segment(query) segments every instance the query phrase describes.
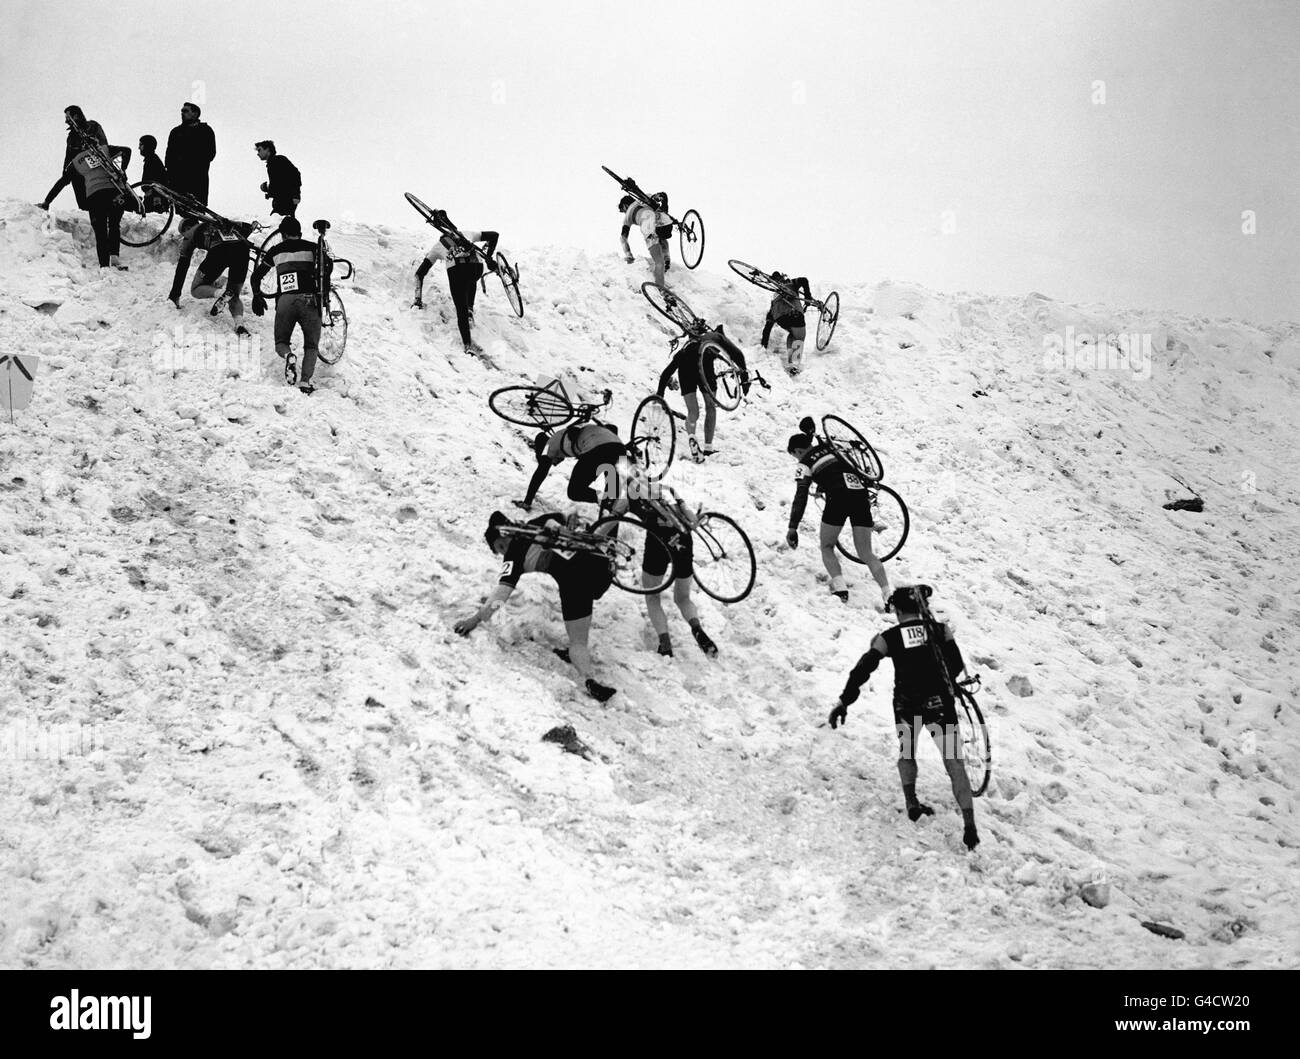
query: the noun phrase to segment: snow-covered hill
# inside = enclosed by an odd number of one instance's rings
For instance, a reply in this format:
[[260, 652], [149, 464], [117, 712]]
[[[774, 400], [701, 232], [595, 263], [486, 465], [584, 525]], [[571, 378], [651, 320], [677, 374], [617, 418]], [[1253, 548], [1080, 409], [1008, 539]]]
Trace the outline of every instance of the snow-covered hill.
[[[774, 388], [722, 423], [718, 457], [674, 468], [677, 489], [739, 519], [759, 550], [759, 585], [741, 606], [701, 606], [721, 656], [698, 654], [670, 605], [677, 658], [657, 657], [641, 600], [612, 590], [597, 606], [593, 643], [599, 673], [621, 692], [604, 707], [584, 697], [550, 647], [564, 641], [550, 580], [530, 578], [494, 621], [462, 640], [449, 627], [483, 598], [499, 567], [480, 537], [487, 513], [520, 495], [532, 462], [525, 433], [491, 416], [485, 398], [496, 386], [561, 372], [614, 392], [622, 426], [667, 359], [666, 331], [637, 294], [645, 264], [563, 250], [518, 250], [528, 316], [516, 321], [493, 284], [479, 302], [479, 331], [496, 368], [461, 354], [441, 275], [430, 276], [423, 315], [409, 309], [411, 274], [426, 240], [420, 231], [340, 224], [330, 240], [358, 269], [345, 294], [352, 325], [348, 355], [312, 398], [282, 387], [265, 317], [242, 354], [195, 302], [167, 303], [175, 242], [124, 254], [130, 273], [100, 273], [85, 218], [0, 203], [0, 336], [4, 350], [41, 357], [34, 402], [0, 427], [0, 718], [7, 756], [0, 792], [0, 962], [7, 966], [1295, 966], [1299, 961], [1297, 798], [1296, 419], [1300, 329], [1069, 306], [1034, 293], [1014, 300], [845, 281], [836, 341], [793, 383], [756, 350]], [[794, 475], [783, 442], [802, 414], [845, 413], [874, 440], [914, 522], [895, 572], [935, 583], [973, 669], [983, 672], [995, 754], [993, 787], [976, 805], [985, 844], [968, 856], [938, 753], [923, 748], [919, 792], [939, 813], [915, 826], [901, 813], [886, 672], [877, 675], [838, 733], [820, 725], [847, 671], [883, 623], [861, 568], [849, 608], [827, 595], [810, 516], [799, 552], [782, 545]], [[693, 306], [754, 350], [766, 300], [722, 268], [739, 247], [709, 247], [711, 272], [669, 274]], [[1080, 335], [1151, 335], [1151, 361], [1097, 358]], [[569, 723], [597, 755], [588, 761], [540, 738]], [[215, 350], [207, 368], [169, 369], [184, 342]], [[1204, 513], [1163, 510], [1182, 490], [1172, 473], [1202, 492]], [[1080, 900], [1086, 882], [1109, 884], [1106, 908]], [[560, 506], [565, 476], [557, 470], [541, 495]], [[1140, 921], [1170, 923], [1185, 939], [1158, 937]], [[812, 261], [790, 263], [827, 290]]]

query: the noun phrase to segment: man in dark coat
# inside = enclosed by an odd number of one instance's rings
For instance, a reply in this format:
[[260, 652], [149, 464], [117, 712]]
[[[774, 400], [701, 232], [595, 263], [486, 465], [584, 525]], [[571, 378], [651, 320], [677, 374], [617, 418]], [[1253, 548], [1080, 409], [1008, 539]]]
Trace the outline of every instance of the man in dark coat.
[[171, 130], [166, 149], [165, 162], [168, 178], [167, 185], [174, 190], [190, 194], [204, 204], [208, 202], [209, 184], [209, 166], [216, 154], [215, 135], [210, 126], [200, 121], [201, 109], [196, 105], [187, 101], [181, 108], [182, 123]]
[[258, 157], [266, 163], [268, 180], [260, 185], [265, 197], [271, 200], [271, 212], [286, 217], [293, 217], [301, 198], [301, 178], [298, 168], [285, 156], [278, 154], [274, 142], [269, 139], [255, 144]]

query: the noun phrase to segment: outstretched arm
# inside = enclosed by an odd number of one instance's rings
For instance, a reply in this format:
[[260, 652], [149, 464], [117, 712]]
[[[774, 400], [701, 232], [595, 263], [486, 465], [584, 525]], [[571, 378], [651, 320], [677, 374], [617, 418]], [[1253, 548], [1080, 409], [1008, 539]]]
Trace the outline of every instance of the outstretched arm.
[[539, 460], [528, 486], [522, 505], [526, 510], [530, 507], [553, 464], [548, 457], [542, 456]]
[[510, 597], [514, 590], [512, 585], [505, 583], [500, 583], [481, 607], [470, 617], [457, 622], [454, 626], [454, 631], [461, 635], [467, 635], [476, 627], [484, 621], [488, 620]]
[[775, 322], [770, 309], [766, 317], [761, 337], [761, 344], [763, 348], [767, 348], [773, 326]]
[[415, 273], [414, 307], [422, 308], [422, 296], [424, 281], [425, 277], [432, 267], [431, 261], [426, 257], [421, 262]]
[[[795, 497], [792, 502], [787, 538], [787, 542], [792, 548], [797, 547], [798, 536], [797, 532], [805, 512], [811, 481], [811, 477], [800, 477], [797, 484]], [[804, 470], [801, 464], [800, 471]]]
[[657, 391], [658, 396], [662, 397], [671, 384], [672, 378], [676, 370], [676, 358], [674, 357], [668, 364], [661, 374], [658, 382]]

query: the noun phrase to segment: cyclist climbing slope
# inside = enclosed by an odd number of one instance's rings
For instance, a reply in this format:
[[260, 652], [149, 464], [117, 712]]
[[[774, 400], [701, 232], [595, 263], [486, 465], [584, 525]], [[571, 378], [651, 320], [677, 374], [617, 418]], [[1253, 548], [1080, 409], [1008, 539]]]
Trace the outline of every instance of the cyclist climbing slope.
[[[461, 231], [462, 239], [450, 234], [443, 234], [426, 254], [415, 273], [415, 295], [413, 304], [414, 308], [424, 308], [422, 299], [424, 279], [436, 260], [446, 261], [448, 283], [465, 352], [469, 354], [483, 353], [481, 346], [473, 340], [471, 331], [478, 285], [484, 270], [484, 262], [472, 244], [483, 243], [486, 248], [486, 266], [489, 271], [497, 272], [497, 263], [494, 255], [499, 236], [495, 231]], [[443, 210], [433, 210], [434, 220], [441, 227], [454, 227]]]
[[[497, 586], [484, 604], [472, 615], [455, 623], [454, 631], [463, 636], [491, 617], [510, 597], [524, 573], [546, 573], [555, 580], [560, 595], [561, 611], [569, 641], [568, 651], [562, 654], [577, 670], [589, 695], [604, 703], [617, 691], [594, 680], [588, 643], [594, 602], [605, 594], [612, 582], [612, 569], [604, 557], [586, 552], [565, 556], [545, 544], [546, 536], [533, 537], [502, 532], [513, 526], [564, 528], [567, 520], [558, 512], [547, 513], [522, 523], [512, 523], [501, 511], [494, 511], [489, 519], [484, 537], [490, 549], [504, 560]], [[617, 531], [617, 523], [609, 523], [608, 533]]]
[[972, 851], [980, 842], [975, 822], [972, 790], [961, 753], [962, 743], [959, 731], [953, 687], [965, 664], [949, 625], [923, 617], [931, 590], [928, 585], [901, 586], [891, 594], [888, 605], [897, 615], [899, 623], [874, 637], [868, 650], [854, 667], [828, 718], [832, 730], [847, 721], [847, 707], [858, 699], [860, 690], [886, 656], [894, 661], [893, 711], [900, 744], [898, 767], [909, 819], [915, 821], [924, 815], [934, 815], [931, 807], [917, 800], [915, 789], [918, 772], [915, 754], [922, 729], [928, 730], [940, 749], [964, 823], [963, 843]]
[[772, 272], [772, 279], [786, 286], [775, 293], [768, 311], [761, 337], [761, 345], [767, 349], [773, 325], [779, 325], [787, 331], [786, 352], [783, 365], [789, 375], [798, 375], [802, 369], [803, 346], [806, 333], [805, 300], [812, 297], [810, 285], [806, 277], [790, 278], [779, 272]]
[[628, 241], [629, 232], [634, 225], [641, 230], [653, 263], [656, 284], [662, 287], [666, 286], [665, 272], [671, 267], [669, 246], [673, 228], [671, 221], [667, 218], [668, 200], [666, 193], [658, 192], [650, 197], [650, 206], [646, 205], [630, 194], [625, 195], [619, 200], [618, 208], [623, 217], [620, 240], [626, 263], [633, 263], [635, 259]]
[[[195, 273], [191, 294], [197, 298], [216, 298], [209, 314], [216, 317], [228, 305], [238, 333], [247, 333], [243, 325], [243, 305], [240, 297], [253, 250], [249, 237], [252, 231], [252, 224], [234, 222], [228, 227], [211, 222], [204, 222], [189, 229], [184, 236], [169, 298], [178, 308], [194, 250], [202, 249], [207, 253]], [[223, 289], [217, 282], [223, 271], [229, 273]]]
[[[717, 405], [715, 397], [717, 382], [717, 369], [721, 362], [720, 353], [725, 353], [739, 371], [741, 389], [748, 393], [750, 382], [744, 354], [723, 332], [720, 325], [691, 337], [675, 353], [658, 380], [657, 393], [661, 398], [669, 388], [680, 388], [687, 411], [685, 422], [691, 456], [698, 462], [716, 450], [713, 444], [717, 425]], [[703, 446], [695, 437], [699, 416], [699, 399], [697, 395], [702, 390], [704, 395], [705, 411]], [[701, 349], [706, 352], [701, 372]]]
[[[575, 501], [596, 503], [601, 499], [592, 486], [597, 478], [603, 474], [617, 475], [619, 462], [626, 456], [626, 448], [611, 425], [599, 423], [583, 423], [562, 428], [551, 434], [540, 432], [533, 441], [537, 464], [523, 500], [515, 502], [526, 511], [530, 509], [539, 489], [552, 468], [567, 458], [574, 458], [576, 463], [570, 477], [567, 493], [568, 498]], [[612, 496], [617, 494], [617, 485], [615, 481]]]
[[813, 435], [814, 423], [810, 416], [800, 421], [800, 432], [788, 438], [787, 452], [797, 461], [796, 477], [797, 487], [792, 504], [786, 541], [792, 549], [798, 547], [798, 528], [803, 518], [811, 486], [816, 485], [825, 497], [819, 541], [823, 562], [830, 579], [830, 591], [844, 602], [848, 602], [848, 589], [835, 548], [845, 522], [850, 521], [857, 554], [867, 566], [880, 588], [883, 600], [888, 601], [891, 589], [883, 564], [874, 556], [871, 534], [874, 523], [866, 484], [856, 469], [838, 456], [829, 443], [817, 440]]
[[[284, 217], [278, 229], [283, 238], [266, 253], [255, 269], [251, 282], [253, 290], [252, 308], [255, 315], [262, 316], [267, 306], [260, 287], [261, 279], [274, 267], [277, 275], [274, 338], [277, 355], [284, 360], [286, 381], [306, 393], [313, 392], [312, 380], [317, 359], [322, 323], [317, 286], [317, 242], [303, 239], [300, 224], [295, 217]], [[301, 329], [303, 337], [303, 358], [300, 375], [296, 357], [290, 345], [295, 324]], [[332, 260], [326, 259], [326, 270], [332, 272]]]

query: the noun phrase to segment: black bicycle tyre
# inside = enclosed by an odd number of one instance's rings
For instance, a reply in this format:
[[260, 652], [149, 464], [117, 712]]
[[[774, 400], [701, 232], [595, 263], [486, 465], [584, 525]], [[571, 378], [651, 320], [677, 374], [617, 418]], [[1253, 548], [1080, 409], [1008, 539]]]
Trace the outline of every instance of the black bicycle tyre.
[[[159, 196], [166, 202], [167, 208], [165, 212], [161, 211], [153, 213], [146, 212], [140, 215], [124, 213], [120, 229], [120, 241], [124, 245], [136, 248], [148, 246], [158, 241], [170, 227], [175, 216], [175, 207], [172, 201], [165, 196]], [[153, 217], [161, 218], [165, 217], [157, 231], [146, 239], [140, 240], [136, 239], [125, 222], [128, 215], [139, 217], [141, 221], [146, 221]], [[133, 194], [146, 183], [153, 183], [142, 181], [129, 186]], [[144, 195], [140, 194], [136, 197], [143, 202]]]
[[649, 395], [640, 402], [634, 414], [631, 427], [631, 445], [635, 448], [637, 464], [645, 475], [655, 481], [662, 479], [671, 467], [675, 452], [676, 426], [674, 413], [665, 400], [657, 395]]
[[498, 271], [506, 297], [517, 317], [523, 318], [524, 314], [524, 305], [518, 284], [518, 272], [504, 255], [497, 254]]
[[337, 290], [331, 287], [328, 299], [328, 311], [321, 315], [330, 319], [328, 325], [323, 317], [317, 357], [323, 364], [330, 365], [338, 364], [345, 352], [348, 330], [348, 319], [342, 299]]
[[[733, 411], [739, 407], [744, 393], [739, 370], [726, 351], [720, 344], [705, 338], [700, 342], [699, 359], [699, 375], [701, 386], [706, 389], [716, 406], [725, 411]], [[708, 357], [714, 357], [714, 364], [708, 364]], [[716, 361], [724, 362], [720, 367]]]
[[679, 241], [679, 250], [682, 261], [688, 269], [693, 270], [699, 265], [703, 257], [705, 241], [705, 232], [701, 216], [696, 210], [691, 209], [686, 212], [678, 223]]
[[774, 280], [770, 275], [755, 267], [737, 259], [731, 259], [728, 263], [730, 268], [738, 275], [753, 285], [776, 294], [785, 288]]
[[[692, 530], [693, 546], [693, 576], [695, 581], [706, 594], [721, 603], [730, 604], [741, 602], [749, 595], [755, 584], [757, 567], [755, 553], [751, 542], [741, 527], [731, 517], [715, 512], [706, 512], [701, 515]], [[721, 542], [714, 526], [725, 525], [732, 529], [739, 540], [732, 545], [734, 555], [748, 557], [748, 573], [741, 590], [726, 592], [707, 583], [712, 579], [712, 570], [727, 553], [727, 547]], [[706, 576], [703, 580], [700, 575], [702, 565], [706, 571]]]
[[958, 688], [960, 702], [966, 719], [964, 724], [959, 713], [959, 728], [962, 740], [962, 751], [973, 797], [979, 797], [986, 792], [991, 776], [991, 741], [985, 719], [973, 695], [967, 691]]
[[433, 210], [411, 192], [405, 192], [404, 195], [409, 204], [419, 212], [426, 222], [432, 222], [433, 218]]
[[860, 432], [841, 417], [834, 415], [827, 415], [822, 418], [823, 434], [838, 457], [853, 467], [868, 481], [880, 481], [883, 477], [883, 463], [875, 450]]
[[628, 541], [626, 537], [620, 538], [618, 532], [604, 536], [613, 542], [607, 546], [610, 550], [606, 555], [612, 563], [612, 585], [632, 594], [646, 596], [662, 593], [673, 580], [672, 563], [668, 562], [662, 581], [656, 585], [646, 586], [643, 582], [642, 558], [648, 545], [652, 540], [655, 546], [670, 554], [667, 544], [648, 524], [629, 515], [603, 517], [591, 525], [585, 534], [599, 537], [598, 530], [615, 522], [622, 527], [631, 527], [633, 532], [639, 535], [635, 541]]
[[517, 425], [537, 429], [553, 429], [569, 421], [574, 415], [574, 408], [564, 395], [549, 388], [517, 385], [496, 390], [488, 397], [489, 408], [498, 416], [507, 422]]
[[837, 292], [832, 291], [822, 303], [817, 329], [816, 344], [817, 351], [822, 351], [827, 348], [833, 336], [838, 321], [839, 307], [839, 296]]
[[701, 320], [679, 296], [651, 282], [642, 283], [641, 291], [646, 300], [663, 316], [688, 335], [695, 333], [702, 324]]
[[[878, 525], [882, 523], [892, 532], [892, 526], [896, 521], [901, 527], [901, 531], [896, 540], [892, 535], [885, 539], [889, 545], [888, 549], [874, 556], [882, 563], [894, 558], [902, 549], [910, 532], [910, 514], [900, 495], [891, 488], [879, 483], [869, 486], [872, 497], [872, 514]], [[841, 534], [836, 544], [836, 551], [852, 562], [864, 565], [864, 560], [858, 556], [855, 547], [850, 547], [844, 543], [845, 534]], [[896, 509], [891, 505], [890, 514], [881, 519], [879, 493], [885, 493], [897, 503]], [[851, 531], [848, 540], [852, 543]]]

